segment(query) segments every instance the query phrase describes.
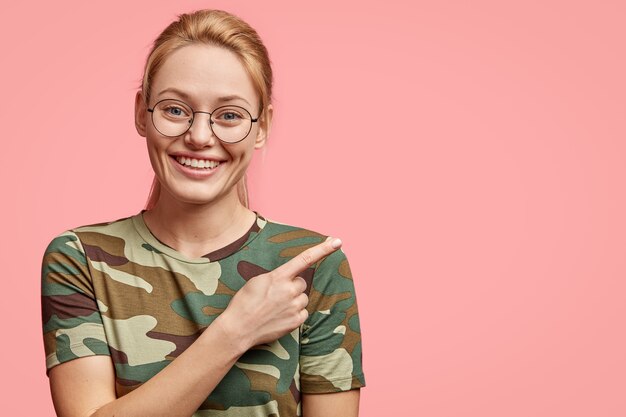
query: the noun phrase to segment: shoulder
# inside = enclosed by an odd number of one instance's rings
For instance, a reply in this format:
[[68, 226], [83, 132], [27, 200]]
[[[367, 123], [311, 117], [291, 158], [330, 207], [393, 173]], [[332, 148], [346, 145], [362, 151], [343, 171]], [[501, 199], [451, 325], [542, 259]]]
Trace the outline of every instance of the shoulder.
[[271, 242], [276, 243], [290, 242], [296, 240], [309, 239], [317, 241], [323, 241], [327, 236], [321, 233], [309, 229], [272, 220], [259, 216], [258, 219], [259, 226], [261, 226], [265, 235], [271, 237]]
[[[325, 241], [328, 235], [306, 228], [279, 222], [259, 217], [260, 226], [262, 227], [257, 244], [258, 246], [262, 246], [266, 249], [271, 247], [270, 251], [279, 255], [280, 258], [291, 259], [307, 249]], [[341, 250], [338, 250], [321, 261], [317, 264], [316, 268], [329, 261], [345, 258], [345, 256]]]
[[96, 223], [75, 227], [64, 231], [53, 238], [48, 245], [45, 251], [45, 255], [57, 252], [65, 253], [69, 250], [75, 250], [84, 253], [84, 240], [91, 241], [96, 237], [99, 241], [108, 237], [123, 237], [132, 234], [135, 229], [134, 223], [136, 217], [141, 214], [136, 215], [130, 216], [110, 221]]
[[[259, 237], [258, 247], [262, 247], [265, 252], [275, 256], [285, 262], [298, 255], [305, 250], [326, 240], [328, 236], [325, 234], [305, 228], [288, 224], [281, 223], [273, 220], [261, 219], [267, 223], [263, 227]], [[333, 280], [339, 282], [343, 279], [352, 280], [347, 258], [342, 249], [339, 249], [324, 258], [311, 268], [309, 273], [315, 275], [317, 281], [324, 278], [329, 279], [334, 276]]]
[[114, 220], [80, 226], [69, 230], [69, 232], [73, 233], [79, 236], [90, 233], [115, 236], [121, 233], [128, 233], [134, 230], [137, 219], [142, 213]]

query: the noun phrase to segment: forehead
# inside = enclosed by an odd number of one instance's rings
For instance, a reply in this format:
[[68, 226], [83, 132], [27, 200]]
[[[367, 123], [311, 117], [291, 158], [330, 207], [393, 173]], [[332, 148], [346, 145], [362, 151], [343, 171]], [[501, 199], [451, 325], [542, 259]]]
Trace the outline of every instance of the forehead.
[[[184, 93], [187, 97], [179, 97], [190, 101], [191, 105], [214, 105], [221, 97], [240, 96], [254, 106], [258, 105], [259, 99], [251, 79], [245, 68], [234, 53], [224, 48], [211, 45], [199, 44], [194, 44], [180, 48], [168, 56], [154, 77], [151, 89], [151, 95], [157, 99], [177, 96], [170, 90], [177, 90]], [[162, 90], [168, 90], [164, 94]]]

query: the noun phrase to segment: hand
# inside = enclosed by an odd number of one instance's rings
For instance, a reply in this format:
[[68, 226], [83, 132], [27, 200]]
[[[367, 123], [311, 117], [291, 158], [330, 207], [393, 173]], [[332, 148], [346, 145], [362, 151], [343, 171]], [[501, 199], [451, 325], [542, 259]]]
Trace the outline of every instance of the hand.
[[235, 295], [230, 302], [227, 308], [218, 319], [231, 335], [242, 343], [242, 349], [246, 350], [255, 345], [272, 342], [298, 327], [307, 319], [308, 313], [306, 309], [308, 298], [304, 293], [307, 285], [304, 279], [298, 275], [325, 257], [341, 247], [341, 240], [328, 237], [326, 241], [309, 248], [274, 270], [251, 278]]

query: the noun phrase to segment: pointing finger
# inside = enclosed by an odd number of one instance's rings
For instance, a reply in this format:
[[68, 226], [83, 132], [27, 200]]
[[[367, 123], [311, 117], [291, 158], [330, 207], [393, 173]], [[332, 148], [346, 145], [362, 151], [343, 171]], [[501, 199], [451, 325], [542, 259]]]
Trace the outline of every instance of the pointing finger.
[[274, 270], [275, 272], [292, 278], [303, 272], [323, 258], [340, 248], [342, 243], [340, 239], [328, 237], [327, 240], [317, 245], [307, 249], [296, 256], [289, 261]]

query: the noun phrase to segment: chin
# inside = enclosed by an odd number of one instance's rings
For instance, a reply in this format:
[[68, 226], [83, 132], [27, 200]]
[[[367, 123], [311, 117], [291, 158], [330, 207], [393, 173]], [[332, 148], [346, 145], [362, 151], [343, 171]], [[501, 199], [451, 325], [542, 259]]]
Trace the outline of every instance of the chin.
[[221, 195], [216, 195], [210, 194], [204, 195], [195, 194], [191, 195], [175, 195], [173, 196], [175, 200], [181, 203], [193, 205], [205, 205], [214, 203], [220, 200], [225, 196]]
[[236, 186], [232, 186], [229, 190], [216, 189], [216, 187], [198, 184], [194, 184], [194, 186], [188, 187], [182, 187], [178, 186], [170, 187], [166, 187], [167, 198], [179, 203], [194, 205], [203, 205], [212, 204], [227, 198], [230, 194], [235, 193], [236, 195]]

